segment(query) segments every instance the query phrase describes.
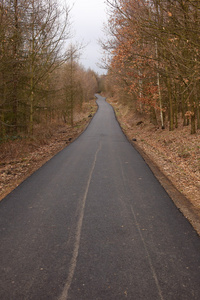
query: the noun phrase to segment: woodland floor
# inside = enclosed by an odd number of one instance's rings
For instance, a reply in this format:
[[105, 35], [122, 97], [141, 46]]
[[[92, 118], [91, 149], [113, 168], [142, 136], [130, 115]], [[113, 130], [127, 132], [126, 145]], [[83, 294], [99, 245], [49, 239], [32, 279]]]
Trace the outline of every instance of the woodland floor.
[[[200, 226], [200, 132], [194, 135], [190, 135], [190, 128], [181, 126], [176, 130], [169, 132], [168, 129], [163, 130], [150, 124], [148, 120], [140, 116], [136, 115], [129, 109], [114, 101], [108, 100], [114, 107], [119, 122], [124, 132], [130, 140], [136, 139], [135, 146], [145, 154], [173, 184], [177, 190], [181, 192], [194, 209], [196, 215], [198, 219], [196, 227]], [[52, 124], [46, 128], [39, 126], [35, 130], [35, 134], [33, 138], [19, 139], [0, 144], [0, 200], [3, 198], [29, 176], [57, 153], [79, 136], [86, 127], [97, 108], [95, 100], [93, 100], [84, 104], [83, 111], [75, 116], [75, 123], [73, 128], [66, 124]], [[191, 215], [189, 219], [195, 228], [195, 221]], [[180, 201], [179, 205], [180, 211], [182, 204]]]
[[[157, 126], [150, 124], [149, 119], [145, 119], [144, 117], [137, 115], [128, 108], [113, 100], [107, 99], [108, 102], [114, 107], [117, 118], [124, 132], [130, 141], [137, 140], [133, 142], [137, 149], [150, 159], [169, 180], [174, 186], [183, 196], [194, 209], [194, 211], [197, 217], [198, 227], [200, 224], [200, 131], [193, 135], [190, 134], [190, 126], [183, 126], [181, 120], [178, 128], [173, 131], [169, 131], [167, 128], [163, 130]], [[191, 216], [190, 215], [189, 219], [194, 226], [196, 221], [190, 220]], [[180, 209], [183, 213], [181, 203], [178, 203]], [[199, 228], [195, 229], [199, 232]]]

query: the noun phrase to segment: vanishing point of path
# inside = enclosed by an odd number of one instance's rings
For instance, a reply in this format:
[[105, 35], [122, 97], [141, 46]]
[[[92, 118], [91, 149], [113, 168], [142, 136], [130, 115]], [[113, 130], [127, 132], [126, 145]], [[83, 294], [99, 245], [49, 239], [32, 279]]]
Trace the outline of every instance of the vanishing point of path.
[[112, 108], [102, 97], [97, 95], [98, 111], [85, 132], [74, 142], [63, 150], [25, 181], [0, 203], [0, 300], [67, 300], [119, 300], [123, 299], [140, 300], [185, 300], [200, 299], [200, 240], [195, 231], [175, 206], [139, 154], [126, 139], [117, 122]]

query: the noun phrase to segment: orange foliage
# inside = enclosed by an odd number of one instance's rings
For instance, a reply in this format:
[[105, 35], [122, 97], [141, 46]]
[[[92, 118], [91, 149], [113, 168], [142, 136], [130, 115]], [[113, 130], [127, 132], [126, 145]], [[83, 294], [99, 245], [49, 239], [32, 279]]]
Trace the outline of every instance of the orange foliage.
[[117, 90], [119, 90], [119, 85], [125, 85], [124, 90], [128, 95], [134, 95], [136, 99], [144, 105], [146, 104], [155, 106], [155, 100], [158, 94], [157, 87], [155, 81], [156, 76], [155, 72], [152, 72], [155, 63], [152, 57], [152, 48], [143, 39], [140, 33], [141, 30], [138, 18], [144, 11], [144, 7], [138, 1], [130, 0], [129, 1], [119, 0], [118, 5], [113, 8], [113, 14], [109, 21], [109, 26], [114, 29], [115, 39], [115, 45], [112, 51], [112, 60], [110, 65], [112, 77], [114, 75]]

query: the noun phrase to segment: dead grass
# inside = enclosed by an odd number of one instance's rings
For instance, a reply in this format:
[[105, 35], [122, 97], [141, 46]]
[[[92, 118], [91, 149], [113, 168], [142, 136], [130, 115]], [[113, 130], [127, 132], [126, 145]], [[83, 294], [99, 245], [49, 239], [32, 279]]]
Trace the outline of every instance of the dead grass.
[[170, 180], [181, 193], [185, 195], [188, 200], [193, 204], [198, 211], [200, 211], [200, 136], [200, 132], [191, 136], [189, 127], [183, 127], [180, 121], [179, 128], [171, 132], [167, 129], [163, 130], [150, 124], [148, 120], [141, 116], [136, 115], [133, 111], [129, 110], [118, 103], [112, 101], [108, 101], [115, 107], [117, 117], [125, 133], [130, 140], [135, 139], [138, 146], [148, 155], [150, 159], [154, 161], [159, 168]]
[[[194, 135], [190, 135], [190, 128], [181, 126], [172, 132], [160, 129], [150, 124], [148, 120], [134, 114], [131, 110], [124, 107], [118, 103], [113, 102], [111, 103], [115, 108], [116, 114], [121, 125], [125, 133], [130, 140], [136, 139], [136, 143], [171, 181], [181, 193], [183, 193], [186, 197], [195, 207], [200, 213], [200, 132]], [[82, 112], [75, 115], [75, 125], [73, 129], [69, 125], [63, 124], [51, 124], [51, 126], [37, 126], [35, 129], [35, 137], [20, 139], [13, 141], [9, 141], [0, 145], [0, 199], [2, 199], [25, 179], [58, 152], [68, 145], [72, 141], [84, 130], [90, 120], [89, 115], [94, 114], [97, 108], [94, 100], [85, 104]]]
[[56, 153], [60, 151], [80, 135], [92, 118], [87, 116], [95, 114], [97, 107], [94, 99], [88, 102], [84, 103], [83, 108], [81, 112], [76, 112], [74, 118], [74, 126], [72, 129], [70, 125], [61, 123], [45, 124], [41, 124], [34, 127], [34, 136], [30, 137], [25, 137], [12, 141], [8, 141], [0, 144], [0, 200], [2, 199], [15, 188], [24, 180], [40, 167], [47, 161], [53, 157]]

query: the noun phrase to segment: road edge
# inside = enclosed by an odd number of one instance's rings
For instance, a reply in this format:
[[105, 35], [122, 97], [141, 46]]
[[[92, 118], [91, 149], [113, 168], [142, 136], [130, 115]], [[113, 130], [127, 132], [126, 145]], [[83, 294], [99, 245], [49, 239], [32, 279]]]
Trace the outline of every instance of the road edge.
[[57, 155], [62, 151], [69, 146], [79, 138], [86, 130], [95, 116], [98, 111], [99, 107], [96, 100], [97, 100], [96, 98], [94, 99], [97, 108], [94, 114], [90, 117], [88, 115], [88, 118], [90, 118], [86, 124], [83, 128], [81, 132], [79, 133], [69, 141], [68, 142], [63, 148], [61, 148], [56, 152], [47, 158], [46, 158], [42, 161], [34, 168], [32, 168], [30, 172], [23, 176], [24, 177], [15, 182], [11, 188], [0, 196], [0, 203], [4, 201], [7, 197], [8, 196], [22, 184], [30, 177], [41, 168]]
[[129, 141], [134, 148], [143, 158], [155, 176], [161, 184], [168, 194], [176, 206], [190, 223], [196, 231], [200, 237], [200, 219], [197, 211], [193, 204], [189, 201], [189, 199], [182, 194], [174, 185], [171, 181], [160, 169], [156, 163], [152, 161], [149, 157], [136, 143], [132, 141], [128, 138]]
[[163, 173], [159, 167], [147, 154], [138, 144], [137, 146], [137, 141], [133, 141], [126, 135], [125, 131], [122, 127], [117, 117], [116, 112], [112, 105], [113, 104], [106, 102], [112, 106], [115, 116], [116, 119], [123, 133], [129, 142], [132, 146], [142, 157], [147, 164], [154, 175], [160, 183], [174, 203], [179, 210], [189, 222], [199, 236], [200, 236], [200, 217], [198, 211], [185, 195], [184, 195], [178, 190], [167, 176]]

